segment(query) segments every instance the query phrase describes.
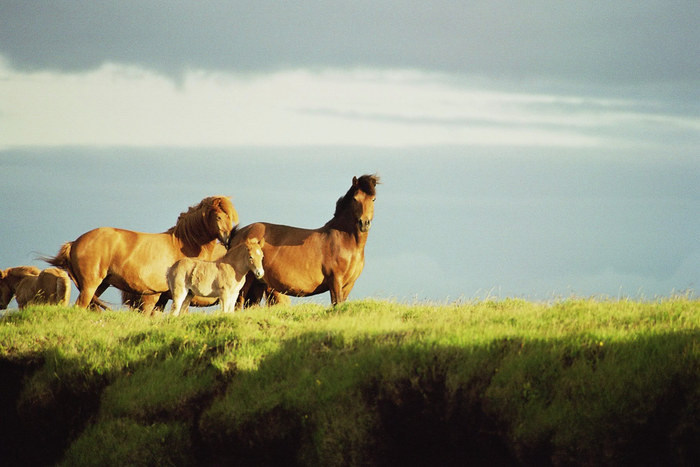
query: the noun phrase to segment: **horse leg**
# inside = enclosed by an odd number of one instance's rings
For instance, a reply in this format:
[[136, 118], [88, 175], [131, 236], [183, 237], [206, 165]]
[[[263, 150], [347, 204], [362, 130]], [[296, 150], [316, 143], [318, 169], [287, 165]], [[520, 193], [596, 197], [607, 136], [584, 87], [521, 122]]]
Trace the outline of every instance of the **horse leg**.
[[75, 304], [77, 306], [84, 308], [93, 308], [91, 306], [95, 293], [99, 286], [99, 284], [97, 285], [89, 284], [91, 285], [84, 285], [80, 290], [80, 292]]
[[155, 316], [155, 307], [160, 297], [160, 294], [149, 294], [147, 295], [141, 295], [141, 309], [142, 313], [148, 316]]
[[183, 303], [189, 291], [183, 289], [179, 290], [176, 288], [172, 288], [172, 299], [171, 314], [174, 316], [178, 316], [182, 310]]
[[245, 281], [243, 286], [237, 298], [236, 303], [236, 309], [242, 309], [249, 305], [247, 301], [248, 294], [254, 281], [252, 274], [247, 274], [245, 277]]
[[354, 285], [354, 281], [353, 283], [348, 283], [344, 285], [341, 289], [341, 293], [342, 297], [341, 303], [347, 300], [352, 289]]
[[230, 299], [232, 298], [229, 293], [225, 292], [220, 295], [219, 299], [221, 304], [221, 308], [224, 313], [229, 313], [233, 312], [233, 308], [232, 304], [235, 304], [236, 299], [232, 300]]
[[[248, 290], [246, 295], [245, 306], [248, 307], [256, 306], [260, 305], [265, 296], [268, 289], [268, 285], [253, 278], [252, 274], [248, 274], [251, 278], [251, 285]], [[246, 281], [249, 280], [247, 276]]]
[[104, 279], [97, 288], [90, 302], [90, 308], [97, 310], [104, 309], [102, 310], [107, 310], [110, 308], [99, 298], [109, 286], [109, 283]]
[[159, 298], [156, 304], [154, 309], [159, 311], [164, 312], [168, 301], [169, 300], [171, 299], [170, 293], [165, 292], [167, 293], [161, 293]]
[[281, 305], [290, 305], [291, 301], [290, 297], [286, 295], [271, 288], [268, 288], [266, 292], [266, 301], [268, 306]]
[[187, 294], [185, 297], [183, 304], [181, 308], [181, 312], [184, 314], [189, 313], [189, 307], [191, 302], [194, 297], [194, 294], [190, 291], [189, 290]]
[[338, 303], [342, 303], [344, 300], [342, 285], [337, 277], [333, 276], [331, 279], [329, 290], [331, 298], [331, 302], [333, 306], [337, 305]]

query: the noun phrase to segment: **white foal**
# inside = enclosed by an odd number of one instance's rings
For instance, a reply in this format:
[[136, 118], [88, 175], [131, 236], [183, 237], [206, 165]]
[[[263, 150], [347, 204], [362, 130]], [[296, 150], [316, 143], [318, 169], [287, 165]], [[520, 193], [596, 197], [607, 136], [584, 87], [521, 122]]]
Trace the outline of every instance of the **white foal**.
[[175, 316], [187, 312], [191, 300], [193, 296], [212, 297], [219, 297], [222, 309], [226, 313], [233, 312], [240, 291], [245, 281], [246, 274], [250, 271], [259, 279], [264, 275], [262, 262], [264, 241], [252, 238], [230, 250], [221, 258], [213, 262], [187, 258], [179, 260], [168, 270], [167, 279], [173, 302], [170, 312]]

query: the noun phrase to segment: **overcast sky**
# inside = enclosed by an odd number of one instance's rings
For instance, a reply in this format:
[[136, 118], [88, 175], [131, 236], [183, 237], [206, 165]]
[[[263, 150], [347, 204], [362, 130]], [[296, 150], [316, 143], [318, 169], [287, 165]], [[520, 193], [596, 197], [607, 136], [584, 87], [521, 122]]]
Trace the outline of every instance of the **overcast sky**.
[[[296, 2], [0, 1], [0, 166], [6, 182], [1, 185], [0, 268], [32, 262], [31, 250], [47, 253], [101, 223], [74, 208], [77, 191], [90, 191], [94, 211], [113, 216], [98, 221], [121, 227], [160, 232], [171, 226], [178, 213], [216, 189], [233, 196], [244, 224], [260, 220], [314, 227], [324, 224], [353, 175], [379, 171], [386, 183], [379, 188], [376, 230], [370, 235], [367, 268], [350, 298], [375, 295], [440, 299], [478, 296], [486, 291], [537, 298], [560, 294], [665, 294], [697, 286], [700, 266], [699, 212], [700, 200], [700, 7], [697, 2], [424, 1]], [[165, 214], [162, 219], [132, 208], [156, 199]], [[32, 233], [36, 216], [53, 219], [48, 232]], [[134, 167], [145, 182], [134, 187]], [[276, 190], [286, 196], [282, 202], [268, 194]], [[64, 178], [35, 175], [47, 170]]]

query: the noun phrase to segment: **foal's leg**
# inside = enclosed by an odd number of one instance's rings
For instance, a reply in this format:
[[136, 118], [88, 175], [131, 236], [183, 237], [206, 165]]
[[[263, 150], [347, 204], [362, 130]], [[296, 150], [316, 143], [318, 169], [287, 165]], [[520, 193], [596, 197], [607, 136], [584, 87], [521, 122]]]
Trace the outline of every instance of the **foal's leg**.
[[183, 287], [179, 288], [175, 287], [172, 291], [172, 299], [171, 314], [174, 316], [178, 316], [182, 310], [184, 302], [188, 295], [189, 291]]
[[239, 298], [241, 291], [245, 284], [245, 280], [241, 280], [241, 281], [237, 283], [231, 288], [230, 287], [224, 290], [220, 297], [223, 305], [222, 306], [225, 313], [233, 313]]
[[222, 304], [222, 310], [226, 313], [233, 313], [235, 310], [237, 302], [238, 302], [239, 294], [243, 285], [243, 280], [239, 285], [226, 289], [222, 292], [220, 296], [220, 300]]
[[221, 304], [221, 308], [224, 313], [229, 313], [233, 312], [233, 310], [235, 303], [235, 298], [231, 301], [232, 297], [227, 293], [225, 292], [220, 295], [219, 299]]
[[189, 313], [189, 307], [191, 302], [194, 297], [194, 294], [190, 291], [189, 290], [183, 302], [183, 304], [181, 308], [181, 312], [184, 314]]

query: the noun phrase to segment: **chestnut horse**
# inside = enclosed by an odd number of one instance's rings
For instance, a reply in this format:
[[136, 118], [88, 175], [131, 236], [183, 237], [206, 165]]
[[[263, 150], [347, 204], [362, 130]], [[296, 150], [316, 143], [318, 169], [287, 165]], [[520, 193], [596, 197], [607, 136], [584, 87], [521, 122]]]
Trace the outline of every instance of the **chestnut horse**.
[[[345, 195], [337, 201], [333, 218], [322, 227], [313, 230], [267, 223], [255, 223], [240, 229], [231, 240], [231, 249], [244, 242], [249, 238], [265, 239], [263, 264], [265, 272], [264, 281], [271, 292], [303, 297], [322, 293], [329, 291], [332, 304], [340, 303], [346, 300], [364, 266], [364, 251], [374, 214], [375, 188], [379, 181], [378, 175], [364, 175], [358, 178], [353, 176], [352, 185]], [[249, 274], [238, 304], [250, 302], [248, 294], [257, 285]]]
[[178, 316], [181, 312], [187, 312], [192, 298], [196, 295], [202, 297], [219, 297], [224, 313], [233, 313], [240, 290], [245, 282], [247, 273], [251, 271], [259, 280], [265, 273], [262, 265], [264, 240], [248, 239], [247, 241], [229, 250], [225, 256], [213, 262], [187, 258], [180, 259], [168, 270], [167, 279], [173, 302], [171, 312], [174, 316]]
[[0, 270], [0, 310], [5, 310], [15, 294], [18, 284], [25, 278], [29, 276], [38, 276], [41, 272], [39, 268], [32, 266], [21, 266], [5, 269], [7, 270]]
[[151, 313], [160, 293], [168, 290], [166, 275], [168, 268], [178, 260], [185, 257], [191, 257], [208, 260], [219, 259], [222, 250], [217, 247], [217, 239], [226, 246], [238, 224], [238, 215], [228, 197], [218, 196], [206, 198], [180, 215], [175, 226], [163, 233], [143, 233], [114, 228], [102, 227], [87, 232], [74, 241], [65, 243], [56, 257], [43, 259], [52, 265], [66, 270], [80, 291], [76, 306], [87, 307], [92, 303], [99, 303], [98, 297], [111, 285], [120, 289], [143, 295], [143, 312]]
[[15, 293], [19, 309], [23, 309], [29, 305], [40, 304], [52, 304], [64, 306], [69, 306], [71, 289], [70, 280], [66, 272], [57, 268], [48, 268], [35, 275], [28, 275], [18, 283]]

